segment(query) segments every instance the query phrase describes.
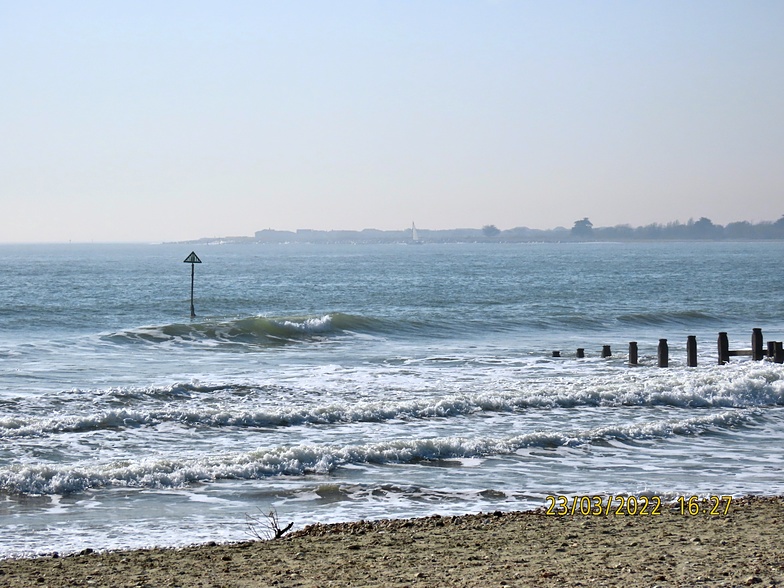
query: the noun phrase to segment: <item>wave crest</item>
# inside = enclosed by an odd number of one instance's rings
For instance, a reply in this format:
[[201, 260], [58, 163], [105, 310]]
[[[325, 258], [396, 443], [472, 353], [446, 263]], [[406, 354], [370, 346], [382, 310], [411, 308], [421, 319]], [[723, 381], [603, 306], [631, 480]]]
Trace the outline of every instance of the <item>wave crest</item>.
[[159, 326], [145, 326], [106, 335], [102, 339], [121, 344], [142, 343], [196, 343], [278, 345], [355, 333], [378, 334], [386, 330], [383, 321], [361, 316], [338, 313], [316, 316], [268, 317], [256, 316], [224, 320], [205, 320], [186, 323], [175, 323]]
[[[267, 407], [237, 409], [236, 397], [255, 394], [295, 394], [292, 390], [277, 386], [178, 384], [166, 388], [109, 390], [106, 402], [141, 403], [154, 402], [157, 406], [112, 407], [101, 411], [47, 417], [19, 416], [0, 419], [0, 439], [30, 437], [158, 425], [165, 422], [174, 422], [190, 427], [274, 428], [332, 424], [463, 417], [481, 413], [508, 413], [536, 410], [631, 406], [713, 409], [758, 408], [784, 405], [784, 372], [773, 366], [762, 366], [738, 370], [704, 370], [685, 380], [679, 372], [661, 373], [643, 379], [634, 371], [619, 379], [588, 378], [534, 386], [529, 383], [517, 391], [514, 382], [507, 382], [505, 391], [446, 395], [441, 397], [394, 402], [387, 400], [350, 402], [340, 401], [296, 407]], [[202, 394], [215, 403], [194, 405], [191, 401]]]
[[480, 438], [448, 437], [421, 439], [399, 439], [365, 445], [304, 445], [268, 448], [240, 454], [230, 454], [194, 459], [149, 459], [100, 465], [67, 466], [35, 465], [16, 465], [0, 469], [0, 492], [19, 494], [69, 494], [102, 487], [157, 488], [181, 488], [195, 483], [212, 482], [223, 479], [258, 479], [280, 475], [327, 474], [343, 466], [354, 464], [370, 464], [379, 465], [450, 459], [481, 458], [497, 455], [508, 455], [527, 448], [575, 447], [606, 442], [610, 440], [628, 441], [704, 434], [715, 429], [731, 429], [755, 420], [758, 410], [732, 410], [681, 420], [668, 420], [574, 431], [538, 431], [506, 438]]

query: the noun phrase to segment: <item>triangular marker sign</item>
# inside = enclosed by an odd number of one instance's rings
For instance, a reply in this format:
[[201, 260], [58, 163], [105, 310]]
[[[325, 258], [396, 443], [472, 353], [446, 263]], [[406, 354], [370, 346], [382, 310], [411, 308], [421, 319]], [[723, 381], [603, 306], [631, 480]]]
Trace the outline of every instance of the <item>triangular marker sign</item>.
[[198, 256], [194, 253], [196, 252], [191, 252], [189, 256], [184, 260], [184, 263], [202, 263]]

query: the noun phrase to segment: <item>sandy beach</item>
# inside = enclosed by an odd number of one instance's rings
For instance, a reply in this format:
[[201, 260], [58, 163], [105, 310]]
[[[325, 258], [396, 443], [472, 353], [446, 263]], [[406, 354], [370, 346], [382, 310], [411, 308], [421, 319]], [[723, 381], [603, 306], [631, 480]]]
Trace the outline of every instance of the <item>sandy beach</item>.
[[665, 506], [659, 516], [599, 515], [546, 515], [543, 509], [528, 512], [488, 513], [463, 516], [314, 525], [273, 540], [182, 548], [82, 554], [0, 561], [0, 584], [10, 587], [33, 586], [201, 587], [300, 586], [462, 586], [774, 586], [784, 584], [784, 497], [733, 499], [727, 514], [681, 514], [680, 506]]

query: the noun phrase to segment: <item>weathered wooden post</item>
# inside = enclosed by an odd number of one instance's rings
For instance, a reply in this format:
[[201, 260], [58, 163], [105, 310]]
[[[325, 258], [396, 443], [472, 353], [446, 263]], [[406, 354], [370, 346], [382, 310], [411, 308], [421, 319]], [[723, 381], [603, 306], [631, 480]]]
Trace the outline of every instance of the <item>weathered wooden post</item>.
[[184, 263], [190, 263], [192, 268], [191, 275], [191, 289], [190, 308], [191, 318], [195, 318], [194, 299], [194, 288], [195, 266], [196, 263], [202, 263], [196, 254], [192, 251], [190, 255], [184, 260]]
[[779, 364], [784, 363], [784, 343], [780, 341], [775, 342], [774, 362]]
[[577, 348], [576, 353], [576, 357], [579, 358], [583, 358], [585, 357], [584, 348]]
[[633, 342], [629, 342], [629, 365], [638, 365], [638, 346], [636, 341], [631, 341]]
[[762, 360], [764, 355], [763, 344], [763, 336], [761, 328], [755, 328], [753, 329], [751, 345], [752, 343], [752, 359], [756, 361]]
[[776, 357], [775, 356], [775, 352], [776, 342], [774, 341], [767, 341], [766, 345], [767, 347], [767, 357], [772, 358]]
[[668, 346], [667, 339], [660, 339], [658, 346], [658, 367], [663, 368], [668, 367]]
[[687, 336], [687, 367], [697, 367], [697, 343], [696, 336]]
[[603, 358], [611, 357], [612, 353], [611, 352], [611, 346], [609, 345], [603, 345], [601, 356]]
[[720, 332], [718, 336], [718, 364], [723, 365], [729, 362], [729, 343], [728, 336], [726, 332]]

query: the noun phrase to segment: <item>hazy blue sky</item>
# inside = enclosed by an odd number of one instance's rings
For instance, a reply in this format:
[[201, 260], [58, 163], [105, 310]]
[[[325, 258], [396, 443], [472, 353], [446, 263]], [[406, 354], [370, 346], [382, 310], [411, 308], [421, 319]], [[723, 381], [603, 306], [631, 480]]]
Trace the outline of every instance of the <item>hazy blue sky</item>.
[[784, 212], [784, 8], [782, 0], [704, 1], [339, 1], [92, 1], [0, 0], [0, 241], [150, 241], [251, 234], [258, 229], [382, 229], [476, 227], [480, 226], [551, 228], [587, 216], [598, 226], [663, 222], [708, 216], [715, 222], [777, 220]]

